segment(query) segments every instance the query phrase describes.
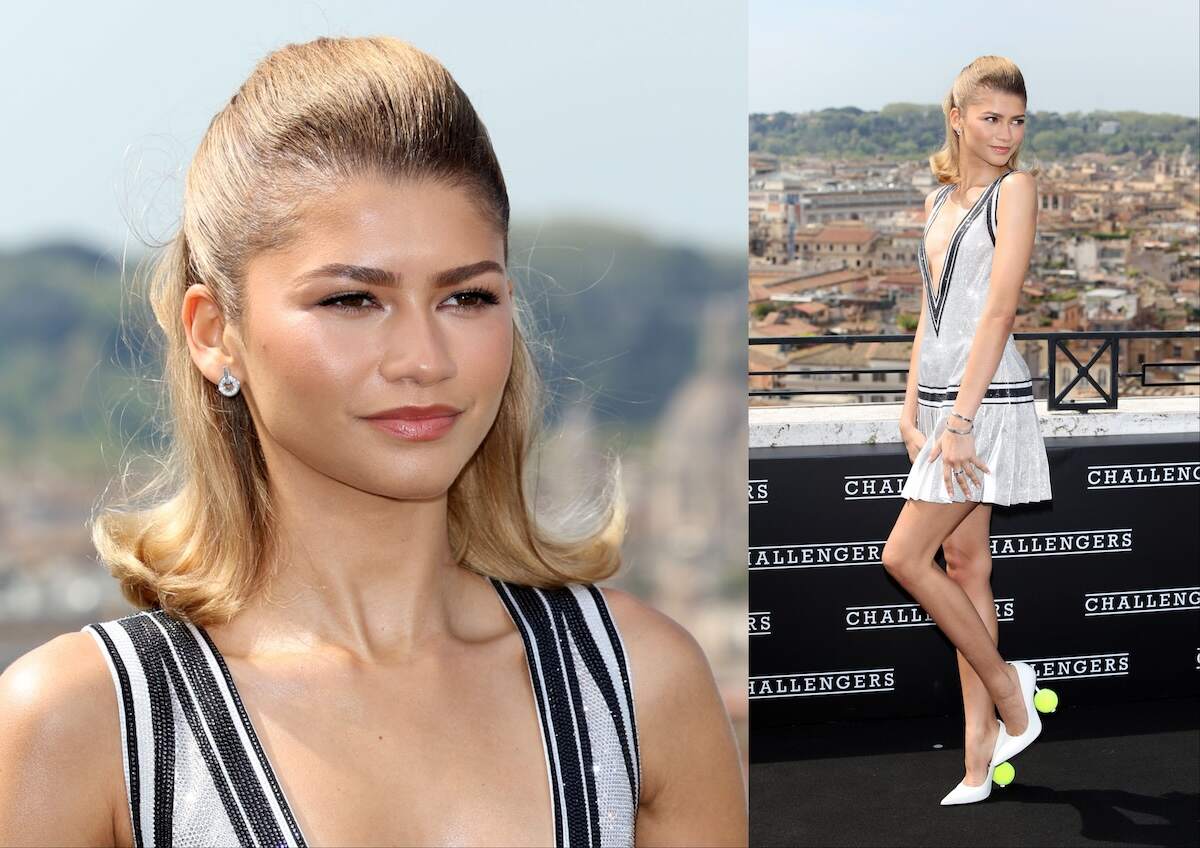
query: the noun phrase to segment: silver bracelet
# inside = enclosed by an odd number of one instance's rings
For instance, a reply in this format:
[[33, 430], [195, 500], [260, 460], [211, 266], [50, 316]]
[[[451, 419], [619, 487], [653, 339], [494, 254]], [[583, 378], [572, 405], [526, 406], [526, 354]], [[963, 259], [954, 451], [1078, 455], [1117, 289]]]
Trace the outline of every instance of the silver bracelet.
[[960, 414], [955, 411], [951, 410], [949, 414], [962, 420], [969, 424], [973, 424], [973, 419], [968, 418]]
[[973, 432], [973, 424], [966, 430], [958, 430], [948, 425], [944, 428], [950, 432], [961, 435], [967, 435]]

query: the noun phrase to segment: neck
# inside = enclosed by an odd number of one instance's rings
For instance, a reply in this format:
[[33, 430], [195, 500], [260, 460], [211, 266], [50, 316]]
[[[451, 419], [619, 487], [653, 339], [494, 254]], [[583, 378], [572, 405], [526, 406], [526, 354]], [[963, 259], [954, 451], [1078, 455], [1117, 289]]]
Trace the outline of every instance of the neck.
[[244, 610], [220, 628], [223, 652], [258, 655], [321, 651], [368, 664], [403, 660], [448, 637], [478, 638], [494, 620], [488, 601], [499, 608], [483, 578], [455, 564], [448, 536], [447, 494], [425, 499], [397, 499], [376, 495], [340, 482], [277, 450], [274, 457], [271, 492], [277, 530], [276, 547], [267, 557], [272, 581]]
[[1007, 165], [996, 166], [966, 151], [962, 151], [962, 156], [959, 163], [959, 184], [964, 192], [967, 188], [987, 186], [1007, 170]]

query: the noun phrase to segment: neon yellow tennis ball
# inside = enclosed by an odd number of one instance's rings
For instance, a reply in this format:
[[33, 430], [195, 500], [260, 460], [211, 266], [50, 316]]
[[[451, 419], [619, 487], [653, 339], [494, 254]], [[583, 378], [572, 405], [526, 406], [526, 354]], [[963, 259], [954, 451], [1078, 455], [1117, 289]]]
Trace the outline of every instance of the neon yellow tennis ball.
[[1058, 698], [1056, 693], [1052, 689], [1041, 688], [1035, 695], [1034, 701], [1036, 709], [1043, 713], [1055, 712], [1058, 703]]
[[993, 772], [993, 779], [996, 784], [1001, 786], [1005, 786], [1011, 783], [1015, 775], [1015, 768], [1007, 761], [996, 766]]

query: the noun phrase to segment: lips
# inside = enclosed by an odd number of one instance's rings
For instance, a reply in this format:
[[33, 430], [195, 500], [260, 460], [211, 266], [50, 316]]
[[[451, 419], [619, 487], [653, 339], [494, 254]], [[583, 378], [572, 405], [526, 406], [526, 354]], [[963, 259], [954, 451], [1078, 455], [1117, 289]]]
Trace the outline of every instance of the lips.
[[445, 404], [435, 404], [427, 406], [406, 406], [387, 410], [365, 418], [371, 425], [387, 434], [411, 441], [428, 441], [437, 439], [444, 435], [454, 426], [462, 410]]
[[1012, 147], [1007, 147], [991, 146], [991, 148], [998, 153], [1007, 153]]
[[435, 404], [426, 406], [411, 405], [387, 410], [366, 417], [370, 420], [397, 420], [416, 421], [457, 415], [461, 410], [455, 407], [443, 404]]

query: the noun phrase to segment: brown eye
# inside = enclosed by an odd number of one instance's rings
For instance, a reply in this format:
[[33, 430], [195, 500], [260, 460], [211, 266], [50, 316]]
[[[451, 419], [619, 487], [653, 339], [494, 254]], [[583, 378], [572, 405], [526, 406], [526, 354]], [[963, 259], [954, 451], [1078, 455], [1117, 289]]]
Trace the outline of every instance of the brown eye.
[[350, 303], [367, 301], [374, 302], [375, 299], [369, 293], [361, 292], [351, 292], [337, 295], [322, 301], [320, 305], [325, 306], [331, 306], [339, 311], [352, 312], [357, 312], [361, 311], [366, 307], [362, 305], [349, 305]]
[[449, 297], [446, 301], [459, 301], [453, 304], [451, 308], [466, 310], [482, 309], [490, 305], [499, 304], [499, 298], [491, 292], [483, 289], [472, 289], [457, 292]]

